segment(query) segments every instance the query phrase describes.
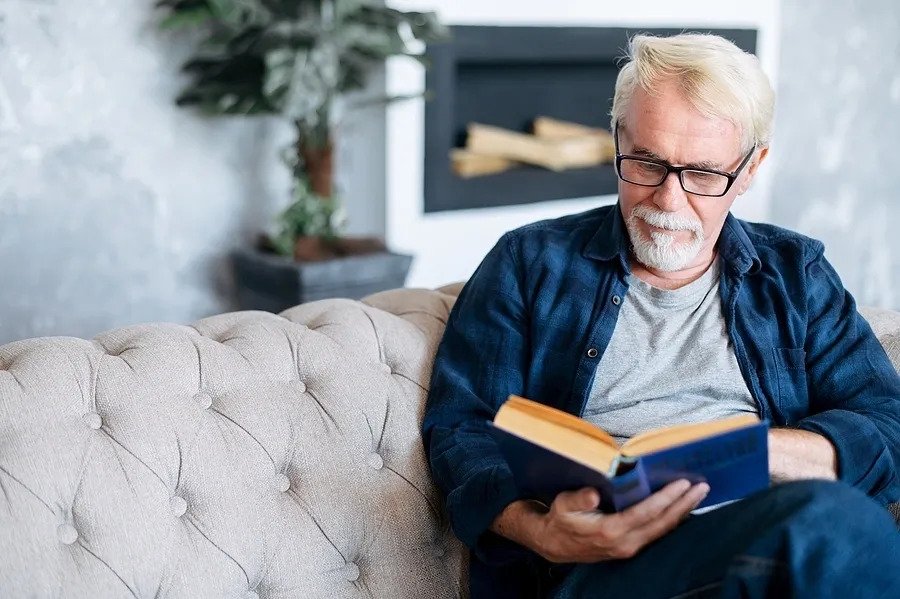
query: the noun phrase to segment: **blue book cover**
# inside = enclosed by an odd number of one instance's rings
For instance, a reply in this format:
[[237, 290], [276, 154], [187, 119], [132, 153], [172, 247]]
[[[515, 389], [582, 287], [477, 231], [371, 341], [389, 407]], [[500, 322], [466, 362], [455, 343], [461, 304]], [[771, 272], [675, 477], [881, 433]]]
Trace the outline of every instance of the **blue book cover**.
[[710, 492], [697, 509], [742, 498], [769, 485], [767, 436], [768, 424], [763, 421], [751, 425], [661, 449], [632, 458], [622, 457], [615, 465], [615, 474], [605, 473], [555, 452], [488, 422], [489, 427], [512, 471], [519, 490], [524, 497], [536, 499], [548, 505], [559, 492], [588, 487], [595, 487], [601, 495], [600, 509], [606, 512], [620, 511], [639, 501], [673, 481], [684, 478], [694, 483], [706, 481], [710, 486]]

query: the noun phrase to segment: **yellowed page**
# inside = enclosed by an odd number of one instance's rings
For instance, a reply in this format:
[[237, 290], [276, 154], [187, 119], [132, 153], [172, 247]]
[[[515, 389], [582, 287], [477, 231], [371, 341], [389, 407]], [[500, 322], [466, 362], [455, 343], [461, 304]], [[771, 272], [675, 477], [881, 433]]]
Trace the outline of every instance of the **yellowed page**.
[[759, 422], [759, 418], [753, 414], [744, 414], [709, 422], [678, 425], [644, 432], [628, 440], [622, 447], [622, 455], [631, 456], [637, 456], [653, 452], [662, 449], [679, 445], [725, 432], [742, 428], [753, 425]]
[[609, 446], [605, 441], [566, 426], [555, 421], [544, 418], [530, 410], [505, 404], [500, 409], [494, 419], [494, 425], [504, 430], [517, 435], [575, 461], [607, 474], [619, 455], [616, 448]]
[[597, 440], [613, 448], [619, 449], [619, 445], [612, 436], [598, 427], [580, 418], [562, 410], [557, 409], [538, 402], [515, 395], [510, 395], [504, 406], [509, 406], [519, 410], [528, 412], [542, 419], [576, 431], [582, 434]]

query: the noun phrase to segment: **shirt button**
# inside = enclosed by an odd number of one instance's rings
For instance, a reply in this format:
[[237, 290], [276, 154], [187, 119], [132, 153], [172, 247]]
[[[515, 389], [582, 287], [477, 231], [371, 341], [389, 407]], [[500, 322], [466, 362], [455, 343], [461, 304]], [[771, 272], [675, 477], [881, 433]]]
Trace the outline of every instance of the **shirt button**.
[[590, 358], [595, 358], [599, 355], [597, 354], [599, 353], [597, 349], [592, 347], [587, 350], [587, 356]]
[[621, 301], [621, 297], [617, 295], [614, 295], [612, 298], [612, 303], [617, 306], [620, 305]]

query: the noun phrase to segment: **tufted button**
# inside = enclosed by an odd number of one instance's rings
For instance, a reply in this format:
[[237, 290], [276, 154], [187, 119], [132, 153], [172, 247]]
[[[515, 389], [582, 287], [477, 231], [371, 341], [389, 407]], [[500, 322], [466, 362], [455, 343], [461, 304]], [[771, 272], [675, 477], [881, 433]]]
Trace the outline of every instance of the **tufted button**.
[[66, 545], [70, 545], [76, 542], [79, 536], [77, 531], [71, 523], [62, 523], [57, 528], [57, 535], [60, 542]]
[[177, 495], [170, 498], [170, 508], [173, 515], [178, 518], [182, 517], [186, 513], [187, 509], [187, 504], [186, 500], [182, 497]]
[[380, 367], [381, 371], [385, 373], [386, 374], [392, 374], [393, 372], [392, 368], [389, 365], [385, 363], [381, 363]]
[[288, 491], [291, 486], [291, 482], [288, 476], [284, 473], [280, 473], [276, 478], [276, 487], [279, 491], [283, 493]]
[[597, 357], [599, 352], [596, 348], [590, 347], [587, 351], [587, 356], [591, 358], [595, 358]]
[[194, 395], [194, 399], [202, 409], [208, 409], [212, 406], [213, 400], [212, 395], [205, 391], [201, 391]]
[[304, 381], [300, 380], [296, 380], [294, 384], [295, 389], [301, 394], [306, 393], [307, 389], [307, 387]]
[[99, 430], [102, 426], [103, 422], [101, 416], [97, 413], [92, 411], [87, 413], [83, 415], [83, 420], [88, 427], [94, 430]]
[[612, 303], [617, 306], [620, 305], [621, 301], [621, 297], [618, 295], [614, 295], [612, 298]]
[[380, 470], [384, 466], [384, 462], [382, 457], [377, 453], [372, 452], [367, 458], [367, 464], [372, 468], [376, 470]]
[[358, 566], [354, 563], [350, 563], [342, 568], [342, 573], [345, 579], [349, 582], [353, 582], [357, 580], [360, 575], [360, 571]]

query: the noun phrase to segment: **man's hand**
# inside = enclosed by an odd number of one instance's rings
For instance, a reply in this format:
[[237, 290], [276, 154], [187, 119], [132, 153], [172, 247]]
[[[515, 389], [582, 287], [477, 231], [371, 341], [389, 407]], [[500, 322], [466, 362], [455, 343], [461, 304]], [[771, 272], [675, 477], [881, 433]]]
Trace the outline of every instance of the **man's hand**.
[[596, 511], [601, 499], [596, 489], [588, 488], [559, 494], [548, 511], [541, 511], [531, 502], [517, 501], [506, 508], [494, 522], [492, 530], [531, 549], [549, 561], [559, 563], [589, 563], [606, 560], [631, 558], [647, 545], [673, 529], [704, 499], [709, 490], [708, 484], [701, 483], [691, 487], [689, 481], [681, 480], [672, 483], [642, 501], [619, 513], [605, 514]]

